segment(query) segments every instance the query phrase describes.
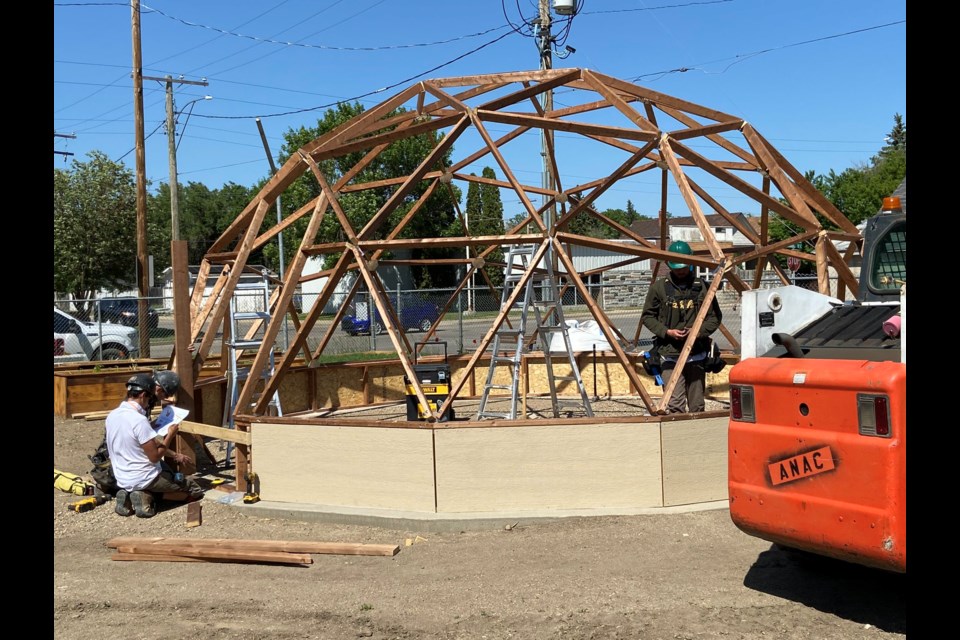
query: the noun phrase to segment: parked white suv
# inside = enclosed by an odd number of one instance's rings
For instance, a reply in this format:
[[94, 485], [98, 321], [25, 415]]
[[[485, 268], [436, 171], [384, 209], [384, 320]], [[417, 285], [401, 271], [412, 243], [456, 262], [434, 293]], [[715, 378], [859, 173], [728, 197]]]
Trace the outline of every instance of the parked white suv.
[[54, 363], [78, 360], [119, 360], [138, 357], [139, 353], [138, 329], [112, 323], [90, 323], [80, 320], [54, 306]]

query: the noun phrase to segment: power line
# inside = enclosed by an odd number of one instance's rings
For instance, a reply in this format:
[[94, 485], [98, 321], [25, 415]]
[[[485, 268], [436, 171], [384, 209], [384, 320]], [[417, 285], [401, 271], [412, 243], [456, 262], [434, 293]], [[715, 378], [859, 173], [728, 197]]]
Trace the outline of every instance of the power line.
[[579, 15], [594, 15], [616, 13], [620, 13], [657, 10], [661, 9], [680, 8], [692, 6], [716, 4], [732, 2], [734, 0], [705, 0], [703, 1], [698, 1], [672, 5], [665, 5], [653, 7], [645, 7], [625, 9], [617, 9], [582, 12], [578, 12]]
[[[210, 81], [215, 81], [222, 84], [230, 84], [239, 86], [313, 96], [319, 96], [333, 98], [341, 98], [333, 94], [305, 90], [298, 88], [294, 89], [256, 83], [224, 79], [215, 75], [205, 77]], [[86, 82], [63, 80], [53, 80], [54, 84], [87, 86], [122, 89], [126, 92], [130, 87], [117, 85], [115, 82], [106, 84], [94, 82]], [[91, 66], [114, 67], [120, 67], [123, 65], [114, 65], [86, 63], [80, 63], [58, 60], [54, 63], [73, 64], [82, 64]], [[163, 70], [143, 68], [145, 72], [150, 71], [165, 74]], [[58, 113], [77, 104], [78, 101], [56, 111]], [[98, 91], [86, 97], [92, 97]]]
[[[157, 132], [157, 131], [167, 123], [165, 121], [161, 121], [150, 133], [144, 137], [144, 142]], [[118, 158], [115, 162], [119, 162], [137, 148], [135, 146]]]
[[[306, 18], [297, 20], [292, 24], [273, 34], [271, 38], [278, 36], [306, 23], [318, 16], [326, 12], [344, 0], [338, 0]], [[208, 67], [227, 59], [235, 57], [242, 53], [258, 46], [263, 43], [257, 42], [237, 52], [232, 53], [209, 62], [205, 63], [204, 67]], [[301, 38], [300, 41], [347, 21], [348, 21], [373, 7], [369, 7], [328, 26], [320, 31]], [[252, 62], [248, 61], [224, 70], [218, 71], [218, 73], [224, 73], [243, 66]], [[266, 55], [271, 55], [285, 49], [278, 49]], [[379, 0], [374, 6], [381, 4], [384, 0]]]
[[[188, 26], [202, 28], [214, 31], [221, 34], [253, 40], [257, 43], [268, 43], [307, 48], [348, 51], [376, 51], [434, 46], [482, 36], [508, 27], [503, 25], [478, 32], [459, 36], [444, 40], [432, 42], [372, 47], [340, 47], [325, 45], [313, 45], [274, 40], [270, 38], [263, 38], [241, 34], [228, 30], [192, 22], [172, 16], [152, 7], [141, 5], [144, 9]], [[300, 110], [295, 110], [284, 113], [253, 117], [272, 117], [276, 115], [286, 115], [305, 112], [334, 106], [340, 102], [354, 100], [384, 91], [446, 66], [478, 51], [510, 34], [512, 30], [502, 36], [452, 60], [403, 81], [364, 95], [338, 100], [338, 102]], [[112, 83], [65, 107], [61, 108], [58, 112], [71, 107], [85, 100], [110, 87], [114, 86], [128, 75], [124, 74]], [[54, 6], [129, 6], [122, 3], [58, 3]], [[322, 13], [334, 5], [330, 5], [322, 11], [315, 13], [313, 17]], [[295, 24], [302, 24], [305, 20], [300, 20]], [[252, 19], [243, 24], [249, 24]], [[245, 118], [249, 116], [242, 116], [238, 118]], [[174, 57], [168, 55], [167, 59]]]
[[771, 52], [810, 44], [894, 26], [907, 23], [905, 19], [893, 22], [812, 39], [765, 49], [724, 58], [695, 64], [691, 67], [680, 67], [673, 69], [634, 76], [631, 81], [636, 81], [649, 76], [662, 76], [673, 73], [680, 73], [695, 70], [702, 66], [733, 60], [733, 62], [718, 73], [723, 73], [732, 66], [747, 59]]
[[[189, 52], [205, 46], [213, 42], [222, 37], [222, 35], [218, 35], [203, 42], [155, 61], [151, 64], [156, 64], [182, 55]], [[233, 28], [239, 28], [245, 26], [278, 9], [289, 2], [291, 0], [283, 0], [283, 1], [271, 7], [257, 15]], [[334, 4], [329, 6], [334, 6], [343, 0], [337, 0]]]
[[338, 51], [380, 51], [413, 48], [436, 46], [478, 37], [506, 28], [508, 25], [502, 25], [474, 33], [458, 36], [444, 40], [430, 42], [406, 44], [360, 47], [351, 47], [328, 45], [320, 45], [277, 40], [267, 37], [262, 37], [239, 33], [229, 30], [189, 21], [169, 15], [157, 9], [143, 5], [147, 9], [186, 26], [200, 28], [239, 38], [252, 40], [258, 43], [277, 44], [289, 47]]
[[339, 104], [358, 100], [362, 98], [381, 93], [402, 85], [454, 63], [513, 34], [512, 30], [463, 54], [429, 69], [384, 87], [352, 97], [321, 105], [271, 114], [246, 115], [238, 116], [221, 116], [205, 114], [198, 114], [198, 118], [217, 119], [235, 119], [266, 118], [283, 116], [314, 111], [335, 106]]

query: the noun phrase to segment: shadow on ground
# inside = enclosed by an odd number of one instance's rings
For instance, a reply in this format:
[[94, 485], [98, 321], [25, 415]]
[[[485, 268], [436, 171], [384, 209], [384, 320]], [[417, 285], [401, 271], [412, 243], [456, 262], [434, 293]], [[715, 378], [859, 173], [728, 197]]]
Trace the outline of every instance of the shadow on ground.
[[875, 627], [890, 633], [907, 633], [906, 605], [907, 601], [907, 576], [795, 551], [772, 545], [770, 549], [760, 554], [744, 578], [744, 587], [793, 601], [848, 620]]

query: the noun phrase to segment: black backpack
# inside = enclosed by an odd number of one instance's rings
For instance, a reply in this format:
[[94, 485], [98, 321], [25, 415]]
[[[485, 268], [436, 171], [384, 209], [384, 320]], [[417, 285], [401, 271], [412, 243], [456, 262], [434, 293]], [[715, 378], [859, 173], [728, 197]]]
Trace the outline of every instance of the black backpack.
[[711, 373], [718, 373], [724, 369], [726, 365], [726, 363], [721, 356], [721, 353], [715, 341], [711, 339], [706, 358], [702, 361], [702, 365], [705, 371]]
[[94, 466], [90, 473], [91, 476], [102, 492], [115, 496], [119, 489], [112, 469], [112, 465], [106, 443], [105, 438], [93, 455], [88, 456]]

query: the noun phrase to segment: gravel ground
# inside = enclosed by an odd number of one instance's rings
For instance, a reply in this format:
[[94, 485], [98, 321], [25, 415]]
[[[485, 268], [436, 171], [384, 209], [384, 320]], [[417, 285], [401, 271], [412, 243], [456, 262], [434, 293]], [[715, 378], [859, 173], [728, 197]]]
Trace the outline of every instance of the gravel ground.
[[[439, 533], [246, 516], [242, 506], [223, 502], [233, 495], [210, 489], [202, 502], [203, 523], [187, 529], [185, 505], [164, 508], [152, 519], [118, 517], [111, 502], [81, 514], [66, 509], [78, 497], [54, 489], [53, 628], [57, 640], [90, 640], [95, 638], [272, 640], [373, 638], [410, 640], [613, 639], [687, 640], [706, 639], [884, 640], [906, 638], [906, 578], [842, 563], [794, 556], [737, 530], [725, 509], [687, 513], [567, 519], [486, 530]], [[310, 566], [173, 562], [116, 562], [104, 542], [115, 536], [267, 539], [400, 545], [400, 553], [391, 557], [315, 555]], [[57, 469], [85, 475], [91, 466], [87, 457], [102, 439], [103, 421], [54, 419], [54, 462]], [[230, 482], [230, 471], [217, 471]]]

